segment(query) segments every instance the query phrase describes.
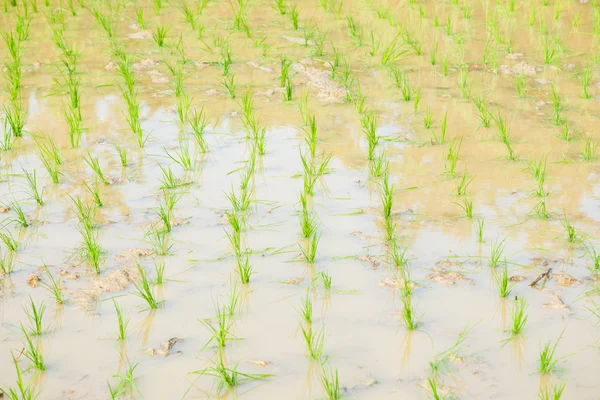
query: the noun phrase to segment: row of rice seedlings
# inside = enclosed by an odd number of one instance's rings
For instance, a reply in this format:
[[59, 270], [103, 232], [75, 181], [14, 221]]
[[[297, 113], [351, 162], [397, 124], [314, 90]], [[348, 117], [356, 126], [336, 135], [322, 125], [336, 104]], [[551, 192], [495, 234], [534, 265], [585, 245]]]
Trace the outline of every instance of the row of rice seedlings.
[[5, 137], [3, 147], [8, 148], [12, 147], [12, 142], [14, 138], [18, 138], [23, 135], [26, 116], [26, 112], [22, 103], [22, 90], [21, 51], [21, 40], [16, 32], [11, 31], [1, 33], [8, 52], [9, 58], [5, 60], [4, 67], [6, 71], [4, 75], [5, 79], [5, 87], [9, 97], [9, 101], [3, 107]]

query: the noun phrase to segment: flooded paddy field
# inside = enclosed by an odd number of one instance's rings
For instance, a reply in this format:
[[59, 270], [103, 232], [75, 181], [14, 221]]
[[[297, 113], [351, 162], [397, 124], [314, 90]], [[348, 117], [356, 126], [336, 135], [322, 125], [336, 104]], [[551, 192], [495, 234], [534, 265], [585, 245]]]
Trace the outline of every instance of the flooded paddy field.
[[599, 399], [598, 365], [600, 358], [600, 200], [599, 171], [600, 73], [600, 4], [597, 0], [407, 1], [358, 0], [114, 1], [4, 0], [0, 14], [3, 37], [0, 55], [3, 64], [0, 186], [0, 389], [8, 399], [197, 399]]

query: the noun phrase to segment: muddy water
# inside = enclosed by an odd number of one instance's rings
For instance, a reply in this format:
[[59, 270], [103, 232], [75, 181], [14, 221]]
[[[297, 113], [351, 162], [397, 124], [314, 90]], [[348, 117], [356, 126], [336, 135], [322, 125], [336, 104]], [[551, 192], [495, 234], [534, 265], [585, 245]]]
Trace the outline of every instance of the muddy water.
[[[51, 27], [47, 14], [60, 12], [61, 4], [38, 5], [27, 39], [22, 42], [23, 103], [27, 111], [26, 134], [2, 154], [0, 199], [20, 202], [33, 223], [22, 230], [8, 222], [15, 212], [3, 213], [9, 231], [21, 239], [15, 272], [2, 278], [0, 326], [0, 387], [14, 386], [16, 375], [10, 354], [19, 355], [23, 341], [20, 324], [28, 324], [23, 310], [30, 298], [47, 306], [40, 346], [46, 362], [46, 371], [23, 373], [41, 399], [109, 399], [107, 380], [114, 387], [130, 365], [135, 366], [136, 399], [197, 398], [309, 399], [326, 398], [320, 380], [320, 363], [309, 359], [299, 323], [299, 308], [307, 293], [314, 303], [313, 327], [324, 326], [326, 337], [322, 360], [338, 371], [344, 396], [362, 399], [431, 398], [429, 362], [454, 344], [463, 329], [471, 330], [436, 379], [441, 396], [469, 399], [532, 399], [547, 387], [565, 382], [564, 399], [597, 399], [600, 392], [595, 367], [600, 356], [593, 290], [598, 286], [583, 244], [594, 245], [599, 226], [598, 163], [580, 158], [587, 134], [598, 142], [598, 65], [593, 2], [519, 2], [513, 12], [508, 3], [474, 2], [470, 18], [450, 3], [418, 2], [345, 1], [340, 13], [324, 11], [316, 2], [298, 3], [300, 30], [294, 30], [288, 13], [281, 16], [270, 2], [249, 2], [247, 19], [252, 38], [231, 28], [233, 14], [227, 3], [209, 2], [199, 18], [210, 53], [174, 3], [164, 3], [158, 17], [151, 3], [142, 3], [147, 30], [136, 25], [134, 3], [123, 4], [116, 15], [117, 39], [133, 57], [143, 128], [150, 138], [140, 150], [123, 117], [125, 107], [107, 36], [88, 10], [75, 3], [75, 17], [64, 4], [65, 39], [78, 49], [84, 131], [81, 149], [70, 149], [62, 107], [67, 98], [54, 84], [60, 52], [50, 39]], [[402, 302], [396, 283], [400, 271], [391, 264], [382, 220], [378, 180], [370, 176], [366, 144], [355, 105], [345, 102], [342, 86], [326, 76], [335, 50], [343, 54], [378, 120], [379, 149], [385, 149], [394, 186], [393, 215], [400, 244], [407, 249], [418, 328], [408, 332], [401, 319]], [[225, 193], [240, 182], [237, 171], [251, 155], [238, 102], [249, 86], [266, 134], [267, 153], [259, 158], [252, 181], [253, 199], [243, 237], [255, 272], [248, 285], [241, 284], [225, 231], [229, 229], [224, 213], [232, 208]], [[305, 263], [300, 253], [299, 196], [302, 189], [302, 166], [298, 148], [305, 145], [299, 104], [302, 91], [309, 90], [308, 105], [318, 124], [318, 150], [332, 155], [328, 173], [320, 181], [312, 202], [321, 234], [315, 265]], [[66, 194], [90, 201], [82, 182], [96, 180], [83, 158], [88, 151], [99, 157], [103, 172], [116, 183], [99, 188], [105, 206], [97, 210], [98, 238], [104, 251], [100, 276], [70, 256], [79, 245], [78, 222]], [[216, 379], [190, 374], [216, 363], [219, 351], [207, 343], [211, 335], [197, 320], [215, 317], [214, 303], [227, 303], [232, 290], [239, 295], [231, 335], [222, 358], [243, 373], [274, 374], [269, 379], [242, 384], [232, 391], [218, 393]], [[179, 223], [170, 235], [173, 246], [168, 256], [148, 255], [144, 232], [155, 218], [161, 194], [161, 166], [171, 166], [176, 176], [190, 182], [173, 212]], [[191, 142], [189, 128], [179, 123], [168, 70], [162, 61], [176, 62], [179, 57], [172, 46], [181, 36], [186, 57], [184, 87], [195, 106], [214, 116], [205, 138], [211, 151], [203, 156]], [[422, 42], [423, 55], [407, 54], [397, 63], [422, 92], [416, 113], [413, 101], [405, 102], [380, 58], [401, 25]], [[500, 111], [509, 124], [516, 161], [508, 160], [494, 124], [481, 128], [474, 103], [460, 96], [460, 68], [467, 68], [470, 94], [485, 96], [492, 112]], [[468, 190], [475, 216], [485, 221], [483, 243], [477, 243], [473, 220], [466, 218], [455, 196], [458, 179], [445, 174], [448, 150], [454, 138], [463, 138], [456, 170], [474, 175]], [[151, 312], [134, 292], [137, 260], [154, 279], [154, 263], [164, 262], [166, 282], [155, 289], [163, 306]], [[35, 152], [34, 134], [50, 135], [63, 150], [60, 184], [52, 184]], [[510, 275], [523, 277], [506, 300], [500, 298], [494, 276], [501, 270], [488, 267], [491, 247], [506, 237], [503, 258]], [[528, 162], [548, 155], [546, 184], [548, 219], [537, 218], [533, 209], [538, 200]], [[44, 265], [61, 280], [67, 304], [58, 307], [43, 286], [30, 287], [26, 280]], [[218, 40], [229, 37], [238, 99], [230, 100], [222, 84]], [[514, 296], [528, 300], [527, 321], [523, 334], [506, 342]], [[537, 371], [539, 352], [545, 342], [559, 339], [557, 371], [541, 377]], [[562, 118], [567, 120], [575, 138], [567, 144], [552, 121], [551, 82], [564, 103]], [[180, 136], [189, 141], [197, 167], [187, 174], [164, 153], [177, 148]], [[293, 61], [293, 101], [283, 102], [278, 80], [280, 53]], [[27, 197], [21, 169], [36, 170], [47, 203], [40, 207]], [[482, 60], [488, 38], [486, 20], [496, 20], [503, 42], [486, 65]], [[541, 31], [547, 30], [562, 46], [550, 65], [544, 65]], [[125, 343], [116, 342], [117, 320], [112, 299], [120, 303], [130, 321]], [[325, 33], [324, 55], [316, 57], [314, 41], [303, 47], [305, 31]], [[579, 73], [588, 66], [591, 70], [590, 99], [580, 99]], [[363, 44], [358, 47], [346, 29], [348, 14], [363, 28]], [[519, 99], [514, 82], [514, 72], [528, 71], [526, 96]], [[159, 24], [168, 27], [167, 48], [159, 48], [150, 36]], [[9, 5], [0, 17], [3, 30], [14, 28], [18, 10]], [[562, 215], [568, 215], [579, 236], [579, 243], [567, 243]], [[167, 356], [147, 354], [172, 337], [180, 338]], [[443, 114], [447, 111], [446, 143], [432, 145], [432, 131], [439, 135]], [[123, 170], [113, 144], [127, 148], [129, 163]], [[313, 278], [323, 270], [333, 278], [330, 291]], [[550, 267], [554, 275], [534, 288], [527, 285]], [[433, 117], [433, 130], [424, 129], [423, 120], [428, 106]], [[437, 63], [430, 64], [430, 43], [438, 43]], [[369, 54], [371, 34], [381, 44], [374, 57]], [[18, 364], [26, 370], [31, 364], [21, 355]], [[442, 59], [447, 58], [448, 74], [443, 75]], [[8, 102], [8, 93], [3, 89], [0, 100]]]

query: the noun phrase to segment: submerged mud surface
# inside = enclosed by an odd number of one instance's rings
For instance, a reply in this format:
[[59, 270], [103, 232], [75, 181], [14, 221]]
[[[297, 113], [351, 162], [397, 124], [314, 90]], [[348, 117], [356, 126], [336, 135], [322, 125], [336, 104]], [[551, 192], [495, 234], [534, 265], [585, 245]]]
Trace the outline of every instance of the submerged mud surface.
[[[336, 0], [294, 3], [287, 1], [53, 2], [3, 3], [0, 26], [6, 33], [0, 52], [5, 78], [0, 95], [3, 120], [0, 159], [0, 386], [7, 398], [22, 376], [22, 390], [49, 399], [167, 398], [321, 399], [325, 398], [596, 399], [600, 390], [595, 367], [600, 359], [599, 334], [600, 212], [598, 154], [600, 110], [600, 9], [597, 2], [550, 0], [516, 2]], [[547, 343], [556, 352], [540, 372], [540, 354]], [[31, 305], [44, 310], [37, 335]]]

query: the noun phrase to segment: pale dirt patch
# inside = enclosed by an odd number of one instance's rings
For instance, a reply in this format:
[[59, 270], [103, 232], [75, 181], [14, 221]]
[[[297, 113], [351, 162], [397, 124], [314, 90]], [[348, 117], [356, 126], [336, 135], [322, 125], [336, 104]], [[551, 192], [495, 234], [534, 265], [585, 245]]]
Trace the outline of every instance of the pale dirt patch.
[[159, 348], [147, 348], [146, 353], [153, 357], [158, 355], [161, 356], [166, 357], [170, 355], [177, 355], [182, 353], [181, 351], [171, 352], [172, 348], [179, 342], [184, 340], [176, 337], [172, 337], [166, 341], [162, 342]]
[[316, 68], [299, 62], [294, 62], [291, 67], [295, 72], [304, 76], [310, 81], [310, 87], [318, 90], [317, 96], [321, 101], [328, 102], [341, 102], [347, 92], [334, 81], [330, 79], [330, 71]]
[[535, 76], [538, 72], [542, 72], [543, 70], [541, 67], [535, 66], [522, 61], [511, 67], [507, 65], [501, 65], [498, 70], [503, 74], [522, 74], [528, 76]]
[[149, 59], [143, 59], [136, 63], [133, 63], [133, 66], [134, 70], [138, 71], [150, 69], [150, 68], [158, 66], [160, 63], [159, 61], [151, 59], [147, 58]]
[[163, 83], [167, 83], [170, 81], [169, 80], [165, 75], [160, 72], [156, 70], [150, 70], [146, 73], [150, 76], [152, 83], [156, 83], [158, 84]]
[[251, 360], [247, 362], [250, 364], [256, 365], [262, 367], [266, 367], [272, 364], [268, 361], [262, 360]]
[[154, 252], [153, 250], [146, 248], [130, 248], [132, 249], [123, 250], [120, 254], [116, 256], [116, 262], [125, 262], [138, 259], [138, 258], [145, 257], [152, 255]]
[[556, 309], [569, 310], [568, 305], [567, 307], [561, 298], [557, 293], [552, 293], [549, 302], [545, 303], [543, 306], [546, 308]]
[[580, 283], [580, 281], [569, 274], [561, 272], [557, 273], [553, 273], [552, 275], [552, 279], [554, 279], [558, 285], [565, 286], [571, 286], [571, 285]]
[[26, 281], [29, 286], [33, 288], [36, 288], [41, 280], [40, 275], [36, 273], [32, 273], [27, 277]]
[[88, 288], [81, 291], [76, 299], [76, 303], [83, 309], [89, 311], [91, 310], [94, 303], [103, 293], [120, 291], [124, 289], [130, 284], [138, 280], [139, 278], [139, 272], [136, 265], [129, 264], [121, 268], [113, 270], [103, 277], [92, 279]]
[[433, 268], [433, 272], [426, 276], [429, 280], [450, 286], [455, 284], [460, 281], [466, 282], [473, 285], [473, 280], [467, 277], [460, 272], [455, 270], [461, 268], [461, 264], [454, 262], [444, 261], [437, 264]]
[[140, 31], [138, 32], [132, 33], [128, 35], [127, 34], [127, 38], [132, 39], [148, 39], [152, 38], [152, 36], [151, 32], [147, 31]]
[[259, 69], [265, 72], [272, 73], [273, 71], [273, 69], [266, 67], [262, 66], [256, 62], [252, 61], [248, 61], [250, 62], [247, 62], [247, 65], [254, 69]]
[[[406, 284], [404, 279], [402, 278], [386, 277], [378, 282], [378, 285], [381, 287], [390, 289], [395, 290], [404, 289]], [[418, 287], [416, 283], [411, 281], [410, 283], [409, 281], [410, 287], [410, 289], [414, 289]]]

